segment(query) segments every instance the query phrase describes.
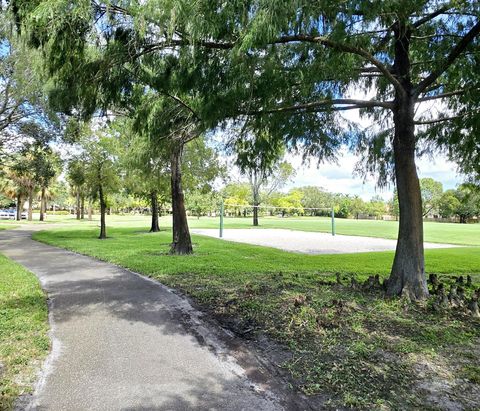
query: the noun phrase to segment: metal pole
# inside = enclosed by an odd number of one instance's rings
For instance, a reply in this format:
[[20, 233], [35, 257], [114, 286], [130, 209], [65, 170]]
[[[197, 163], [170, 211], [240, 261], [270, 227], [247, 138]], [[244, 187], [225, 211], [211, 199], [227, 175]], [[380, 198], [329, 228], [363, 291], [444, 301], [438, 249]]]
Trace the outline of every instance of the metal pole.
[[224, 220], [223, 222], [224, 212], [224, 200], [222, 199], [220, 206], [220, 226], [219, 237], [222, 238], [223, 236]]
[[332, 206], [331, 212], [331, 216], [332, 232], [332, 236], [335, 236], [336, 232], [335, 227], [335, 216], [334, 209]]

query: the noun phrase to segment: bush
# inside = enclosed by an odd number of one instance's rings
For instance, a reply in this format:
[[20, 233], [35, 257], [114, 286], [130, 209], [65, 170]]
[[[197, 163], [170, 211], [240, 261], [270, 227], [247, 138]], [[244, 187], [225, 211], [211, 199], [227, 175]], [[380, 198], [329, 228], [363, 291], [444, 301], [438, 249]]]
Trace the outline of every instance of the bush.
[[67, 210], [56, 210], [55, 212], [53, 211], [48, 210], [47, 213], [47, 214], [54, 215], [70, 215], [70, 212]]

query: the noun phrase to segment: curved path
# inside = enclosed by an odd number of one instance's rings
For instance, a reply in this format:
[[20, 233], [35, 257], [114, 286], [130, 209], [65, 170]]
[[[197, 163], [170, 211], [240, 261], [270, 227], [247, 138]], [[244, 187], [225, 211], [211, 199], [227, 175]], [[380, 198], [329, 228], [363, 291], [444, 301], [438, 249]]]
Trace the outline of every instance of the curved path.
[[[230, 349], [225, 348], [226, 333], [219, 328], [206, 324], [188, 302], [161, 285], [124, 269], [31, 240], [31, 231], [21, 228], [0, 232], [0, 252], [22, 264], [38, 276], [49, 297], [52, 346], [52, 352], [44, 367], [29, 409], [42, 410], [275, 410], [299, 408], [286, 404], [282, 394], [273, 395], [269, 374], [257, 364], [242, 365], [232, 357]], [[250, 375], [264, 375], [254, 383]]]

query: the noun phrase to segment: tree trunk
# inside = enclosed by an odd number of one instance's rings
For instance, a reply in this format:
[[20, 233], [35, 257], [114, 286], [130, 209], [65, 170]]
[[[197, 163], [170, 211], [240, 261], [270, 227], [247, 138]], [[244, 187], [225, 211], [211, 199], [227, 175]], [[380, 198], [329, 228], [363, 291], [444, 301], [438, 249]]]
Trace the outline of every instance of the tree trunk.
[[28, 213], [28, 221], [32, 221], [33, 219], [33, 189], [30, 189], [29, 191], [28, 202], [29, 200]]
[[395, 256], [390, 277], [387, 283], [387, 295], [394, 296], [405, 294], [412, 300], [422, 300], [429, 296], [425, 275], [424, 266], [423, 231], [422, 204], [420, 186], [415, 163], [415, 137], [414, 116], [415, 102], [412, 96], [412, 85], [410, 79], [410, 62], [408, 52], [409, 48], [410, 34], [407, 27], [399, 23], [396, 34], [396, 54], [394, 66], [397, 76], [405, 89], [405, 93], [396, 92], [394, 111], [393, 115], [395, 128], [393, 145], [396, 181], [399, 205], [399, 231]]
[[258, 207], [260, 202], [259, 195], [259, 190], [257, 182], [256, 173], [255, 176], [252, 193], [253, 195], [253, 226], [259, 226], [258, 215]]
[[81, 195], [81, 204], [80, 208], [81, 212], [80, 213], [80, 218], [83, 220], [85, 216], [85, 199], [84, 195]]
[[106, 239], [106, 225], [105, 220], [106, 208], [106, 204], [103, 191], [103, 188], [100, 184], [99, 189], [100, 210], [100, 232], [99, 239]]
[[184, 195], [182, 187], [181, 161], [183, 150], [183, 146], [175, 147], [171, 155], [171, 181], [173, 225], [173, 241], [170, 249], [171, 254], [191, 254], [193, 251], [185, 207], [184, 199]]
[[46, 191], [45, 187], [42, 187], [41, 192], [41, 197], [40, 212], [40, 216], [39, 220], [42, 221], [44, 221], [45, 217], [45, 211], [46, 207], [45, 200], [45, 191]]
[[159, 223], [158, 200], [158, 196], [156, 191], [152, 191], [151, 194], [151, 204], [152, 214], [151, 227], [150, 232], [160, 232]]
[[258, 203], [256, 202], [254, 202], [253, 213], [253, 226], [259, 226], [258, 215]]
[[88, 212], [88, 220], [91, 221], [92, 219], [93, 210], [92, 209], [92, 205], [91, 201], [89, 201]]
[[23, 203], [21, 195], [17, 195], [16, 214], [16, 219], [17, 221], [21, 221], [21, 214], [23, 206]]
[[80, 195], [80, 191], [78, 187], [77, 186], [76, 199], [76, 219], [79, 220], [80, 220], [80, 208], [81, 204]]

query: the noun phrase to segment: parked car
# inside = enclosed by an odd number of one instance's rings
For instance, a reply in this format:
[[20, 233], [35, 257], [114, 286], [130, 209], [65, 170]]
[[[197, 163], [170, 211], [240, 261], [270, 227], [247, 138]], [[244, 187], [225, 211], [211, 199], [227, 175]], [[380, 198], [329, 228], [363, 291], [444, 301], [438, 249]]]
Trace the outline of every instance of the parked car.
[[[3, 209], [5, 210], [0, 210], [0, 219], [6, 219], [15, 220], [16, 218], [16, 209]], [[22, 212], [21, 215], [21, 219], [27, 219], [27, 215], [26, 212]]]

